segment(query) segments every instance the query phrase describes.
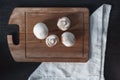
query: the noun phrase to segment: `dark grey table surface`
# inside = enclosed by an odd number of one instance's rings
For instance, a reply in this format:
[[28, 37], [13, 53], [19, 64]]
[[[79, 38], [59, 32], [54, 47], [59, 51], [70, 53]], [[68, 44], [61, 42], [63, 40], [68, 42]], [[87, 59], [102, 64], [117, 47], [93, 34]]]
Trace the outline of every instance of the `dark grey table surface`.
[[110, 19], [108, 33], [108, 37], [106, 53], [105, 62], [105, 72], [104, 70], [105, 75], [105, 79], [108, 80], [120, 80], [120, 44], [120, 8], [120, 0], [0, 0], [0, 80], [27, 80], [27, 79], [30, 75], [37, 67], [40, 63], [30, 63], [14, 62], [10, 54], [10, 52], [8, 49], [8, 45], [6, 42], [6, 35], [5, 31], [2, 31], [1, 27], [6, 27], [6, 26], [8, 23], [9, 17], [12, 11], [15, 7], [88, 7], [90, 11], [90, 13], [91, 15], [93, 11], [101, 5], [105, 3], [113, 5], [112, 6], [112, 10], [110, 15]]

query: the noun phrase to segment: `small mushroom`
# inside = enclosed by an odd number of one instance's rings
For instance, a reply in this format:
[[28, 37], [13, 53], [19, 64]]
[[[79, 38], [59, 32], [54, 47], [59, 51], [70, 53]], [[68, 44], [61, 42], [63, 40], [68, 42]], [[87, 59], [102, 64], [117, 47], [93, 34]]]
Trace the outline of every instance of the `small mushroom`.
[[69, 32], [64, 32], [61, 37], [62, 37], [62, 42], [66, 47], [70, 47], [74, 46], [75, 42], [75, 37], [73, 33]]
[[63, 17], [59, 19], [57, 23], [58, 28], [63, 31], [69, 30], [67, 29], [69, 28], [71, 23], [70, 24], [70, 19], [67, 17]]
[[47, 26], [43, 23], [38, 23], [34, 26], [33, 31], [33, 32], [37, 39], [45, 39], [46, 38], [48, 34], [48, 30]]
[[48, 47], [52, 47], [56, 45], [59, 41], [59, 39], [57, 35], [51, 34], [53, 35], [48, 36], [46, 39], [46, 44]]

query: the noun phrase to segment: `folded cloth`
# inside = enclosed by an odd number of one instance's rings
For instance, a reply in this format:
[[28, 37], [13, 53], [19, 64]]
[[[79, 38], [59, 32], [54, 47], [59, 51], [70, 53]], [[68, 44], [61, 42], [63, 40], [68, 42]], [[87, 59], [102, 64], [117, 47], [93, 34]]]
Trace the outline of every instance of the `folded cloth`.
[[75, 63], [59, 62], [44, 62], [32, 73], [28, 79], [29, 80], [104, 80], [104, 62], [106, 46], [107, 36], [108, 24], [109, 20], [109, 16], [111, 8], [111, 5], [105, 4], [104, 4], [96, 10], [90, 17], [90, 57], [88, 61], [89, 62], [83, 63], [79, 62]]

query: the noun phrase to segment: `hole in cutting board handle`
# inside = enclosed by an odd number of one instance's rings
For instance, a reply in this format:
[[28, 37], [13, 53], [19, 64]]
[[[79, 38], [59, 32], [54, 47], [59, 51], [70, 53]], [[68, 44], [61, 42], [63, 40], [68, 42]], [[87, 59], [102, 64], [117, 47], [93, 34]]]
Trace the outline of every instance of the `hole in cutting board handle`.
[[12, 40], [13, 44], [18, 45], [20, 41], [19, 40], [19, 26], [15, 24], [13, 25], [8, 25], [7, 29], [7, 33], [8, 35], [12, 35]]

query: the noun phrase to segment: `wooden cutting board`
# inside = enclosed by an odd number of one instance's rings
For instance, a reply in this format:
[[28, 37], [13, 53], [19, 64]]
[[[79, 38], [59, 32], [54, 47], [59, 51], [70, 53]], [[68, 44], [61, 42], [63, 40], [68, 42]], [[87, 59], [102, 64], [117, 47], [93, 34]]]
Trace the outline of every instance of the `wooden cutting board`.
[[[9, 24], [15, 24], [19, 25], [19, 28], [20, 42], [18, 45], [14, 45], [12, 42], [12, 40], [11, 36], [8, 36], [8, 42], [12, 57], [13, 57], [15, 61], [24, 62], [84, 62], [88, 60], [89, 46], [89, 10], [86, 8], [15, 8], [13, 11], [11, 16], [9, 20]], [[33, 28], [36, 23], [40, 22], [44, 22], [48, 27], [49, 31], [49, 35], [51, 34], [55, 34], [59, 36], [60, 39], [62, 37], [60, 37], [63, 32], [57, 28], [57, 20], [61, 17], [63, 17], [66, 16], [70, 18], [71, 22], [71, 26], [69, 30], [66, 31], [72, 32], [75, 36], [76, 38], [76, 42], [74, 46], [69, 48], [64, 46], [61, 42], [61, 39], [60, 42], [55, 46], [50, 48], [46, 46], [45, 41], [46, 40], [39, 40], [34, 36], [33, 32]]]

